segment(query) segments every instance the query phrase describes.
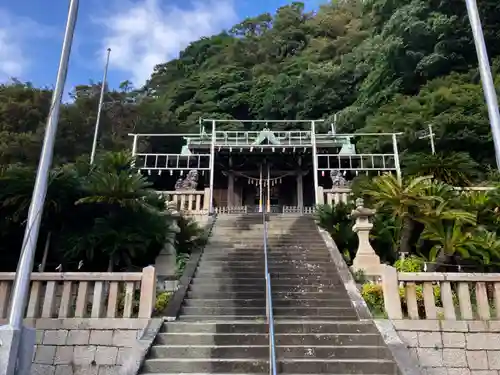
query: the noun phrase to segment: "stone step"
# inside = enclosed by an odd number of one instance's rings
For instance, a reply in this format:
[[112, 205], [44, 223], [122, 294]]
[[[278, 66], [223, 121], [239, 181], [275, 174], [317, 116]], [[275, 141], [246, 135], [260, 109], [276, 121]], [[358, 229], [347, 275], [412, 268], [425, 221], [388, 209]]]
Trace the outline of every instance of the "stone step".
[[[252, 292], [263, 292], [265, 289], [262, 284], [256, 285], [237, 285], [205, 284], [199, 283], [201, 284], [191, 284], [189, 289], [194, 292], [212, 293], [215, 292], [243, 293]], [[296, 285], [277, 285], [273, 284], [272, 287], [273, 297], [277, 292], [281, 293], [285, 292], [294, 293], [299, 293], [318, 292], [316, 293], [338, 291], [341, 287], [343, 290], [343, 285], [302, 285], [304, 286]]]
[[[296, 254], [275, 254], [271, 253], [267, 255], [268, 260], [290, 260], [304, 261], [315, 262], [315, 261], [322, 262], [329, 262], [331, 259], [330, 255], [324, 252], [320, 254], [294, 253]], [[220, 261], [232, 260], [247, 261], [261, 261], [265, 259], [265, 255], [263, 253], [247, 254], [243, 254], [236, 252], [232, 253], [218, 254], [211, 254], [205, 253], [202, 257], [203, 260]]]
[[[143, 371], [153, 373], [174, 373], [178, 374], [207, 372], [210, 373], [229, 373], [236, 374], [259, 373], [269, 373], [269, 365], [267, 360], [243, 359], [219, 359], [167, 358], [157, 359], [147, 359], [143, 366]], [[317, 359], [313, 358], [311, 359], [287, 359], [279, 360], [277, 365], [279, 373], [296, 374], [310, 374], [314, 373], [343, 374], [372, 374], [376, 373], [385, 374], [397, 374], [398, 370], [393, 361], [380, 359]]]
[[[219, 286], [240, 286], [240, 285], [261, 287], [266, 285], [266, 281], [264, 277], [247, 279], [236, 277], [216, 278], [218, 279], [207, 277], [195, 277], [192, 282], [192, 285], [199, 285], [199, 284]], [[343, 285], [339, 278], [331, 279], [324, 277], [315, 278], [313, 277], [296, 277], [292, 279], [277, 279], [275, 278], [271, 280], [273, 288], [275, 287], [288, 286], [327, 286], [334, 285], [339, 286]], [[230, 272], [225, 276], [231, 276]]]
[[[266, 315], [181, 315], [178, 319], [184, 322], [215, 322], [219, 323], [226, 322], [229, 320], [242, 321], [266, 322]], [[309, 316], [305, 315], [303, 316], [295, 316], [291, 317], [275, 316], [275, 319], [283, 322], [300, 320], [317, 321], [326, 321], [330, 320], [341, 321], [352, 321], [359, 318], [353, 315], [336, 317], [328, 316]]]
[[[150, 358], [172, 358], [215, 359], [219, 358], [224, 359], [263, 359], [265, 360], [269, 358], [269, 345], [251, 346], [213, 346], [209, 345], [199, 346], [191, 346], [180, 345], [176, 346], [162, 345], [156, 345], [151, 348], [150, 353]], [[320, 359], [324, 358], [347, 359], [382, 359], [391, 360], [391, 353], [385, 346], [321, 346], [317, 347], [305, 346], [277, 346], [276, 351], [277, 359], [307, 358], [311, 359], [315, 358]]]
[[[275, 342], [277, 346], [312, 346], [316, 347], [327, 346], [384, 346], [384, 341], [378, 333], [344, 334], [333, 333], [293, 334], [275, 334]], [[199, 333], [159, 333], [155, 340], [154, 345], [228, 345], [232, 346], [269, 345], [268, 335], [264, 334], [236, 333], [234, 334], [218, 333], [214, 334], [209, 333], [205, 334]]]
[[[311, 238], [307, 238], [303, 236], [299, 239], [295, 239], [291, 238], [287, 239], [268, 239], [267, 244], [267, 248], [280, 248], [291, 247], [289, 248], [299, 247], [308, 248], [312, 250], [318, 250], [325, 247], [325, 244], [323, 240], [316, 240]], [[237, 238], [232, 237], [227, 239], [227, 242], [223, 243], [216, 247], [210, 247], [208, 248], [217, 248], [222, 249], [226, 247], [233, 248], [263, 249], [263, 239], [243, 239], [239, 237]], [[224, 247], [220, 246], [224, 244]]]
[[[192, 299], [189, 298], [184, 300], [185, 307], [266, 307], [266, 298], [258, 299]], [[294, 299], [290, 298], [286, 299], [273, 299], [273, 307], [341, 307], [348, 308], [352, 307], [352, 302], [347, 298], [339, 299]]]
[[[265, 298], [265, 291], [264, 289], [257, 291], [216, 291], [200, 288], [192, 289], [188, 291], [187, 298], [194, 299], [202, 298], [203, 299], [214, 299], [214, 300], [239, 298], [244, 299], [258, 299]], [[297, 291], [299, 292], [287, 291], [282, 292], [276, 291], [272, 292], [273, 299], [286, 298], [316, 299], [317, 298], [326, 299], [347, 298], [347, 293], [343, 290], [331, 290], [333, 291], [315, 292]]]
[[[334, 319], [338, 317], [350, 317], [355, 320], [357, 316], [355, 310], [351, 307], [274, 307], [273, 311], [276, 318], [283, 317], [312, 316], [330, 317]], [[266, 310], [265, 305], [261, 307], [247, 307], [243, 306], [229, 307], [197, 307], [183, 306], [181, 310], [181, 315], [205, 315], [228, 316], [242, 315], [245, 316], [257, 316], [266, 314]]]
[[[245, 270], [240, 270], [236, 271], [233, 269], [208, 270], [210, 271], [200, 269], [195, 274], [194, 278], [215, 278], [213, 279], [228, 277], [229, 275], [233, 278], [252, 279], [264, 278], [265, 276], [264, 269], [254, 272], [249, 272]], [[289, 272], [275, 272], [270, 269], [271, 278], [272, 280], [287, 279], [299, 279], [303, 278], [314, 279], [320, 279], [324, 278], [329, 279], [339, 279], [339, 275], [333, 270], [307, 271]]]
[[[219, 267], [224, 266], [240, 268], [247, 267], [258, 267], [264, 265], [264, 259], [260, 260], [241, 260], [237, 259], [231, 260], [226, 258], [226, 260], [217, 260], [201, 259], [199, 266], [204, 268], [211, 267]], [[314, 269], [322, 267], [332, 267], [334, 264], [329, 261], [309, 261], [305, 260], [283, 259], [269, 259], [268, 263], [270, 267], [271, 266], [289, 266], [295, 267], [302, 266], [306, 267], [310, 269]]]
[[[318, 248], [304, 247], [287, 246], [279, 247], [268, 247], [268, 251], [269, 255], [276, 254], [285, 254], [283, 255], [292, 254], [290, 255], [299, 254], [320, 254], [329, 255], [328, 251], [325, 248], [324, 244], [321, 246], [316, 247]], [[263, 246], [254, 247], [242, 246], [226, 246], [223, 248], [219, 247], [209, 248], [204, 250], [204, 254], [215, 254], [224, 255], [228, 253], [236, 253], [244, 255], [259, 255], [264, 254], [264, 250]]]
[[[333, 263], [328, 263], [321, 266], [313, 264], [292, 264], [291, 265], [269, 264], [269, 270], [272, 274], [285, 273], [292, 273], [296, 274], [307, 273], [333, 272], [336, 273]], [[206, 265], [201, 262], [198, 268], [198, 272], [208, 273], [213, 272], [218, 272], [231, 270], [235, 274], [244, 272], [253, 273], [264, 273], [264, 264], [249, 266], [238, 266], [237, 262], [234, 266], [231, 266], [227, 263], [218, 265], [213, 263]]]
[[[269, 375], [269, 371], [268, 371], [264, 373], [246, 373], [243, 375]], [[210, 375], [210, 373], [190, 373], [190, 375]], [[171, 375], [173, 374], [165, 373], [155, 373], [154, 375]], [[225, 373], [218, 373], [218, 375], [231, 375], [233, 374]], [[153, 375], [152, 373], [142, 373], [141, 371], [141, 375]], [[386, 374], [362, 374], [365, 375], [388, 375]], [[352, 375], [350, 374], [336, 374], [339, 375]], [[309, 375], [321, 375], [319, 374], [306, 374]], [[305, 374], [293, 374], [296, 375], [307, 375]]]
[[[286, 322], [275, 321], [275, 330], [276, 334], [297, 334], [318, 333], [325, 334], [329, 333], [340, 334], [364, 334], [368, 333], [375, 334], [379, 332], [375, 325], [371, 322], [352, 321], [348, 322], [337, 322], [333, 321], [312, 323], [307, 321], [294, 321]], [[164, 323], [161, 328], [161, 332], [170, 333], [185, 333], [189, 332], [190, 334], [201, 333], [235, 334], [254, 333], [266, 334], [268, 330], [267, 323], [250, 322], [230, 322], [214, 323], [196, 322], [184, 323], [177, 321], [173, 322]]]

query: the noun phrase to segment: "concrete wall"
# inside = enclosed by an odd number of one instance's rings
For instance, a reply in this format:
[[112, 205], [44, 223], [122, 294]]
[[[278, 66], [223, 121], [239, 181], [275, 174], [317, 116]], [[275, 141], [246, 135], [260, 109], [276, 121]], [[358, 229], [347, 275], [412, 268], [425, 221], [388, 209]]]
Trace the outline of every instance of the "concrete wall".
[[424, 374], [433, 375], [500, 375], [500, 321], [484, 321], [418, 320], [393, 320], [392, 322], [399, 336], [410, 350], [411, 356], [417, 360], [424, 370]]
[[137, 344], [138, 340], [148, 325], [150, 319], [101, 319], [48, 319], [26, 320], [25, 325], [36, 328], [36, 344], [31, 372], [32, 375], [119, 375], [123, 365], [127, 365], [126, 361], [137, 355]]

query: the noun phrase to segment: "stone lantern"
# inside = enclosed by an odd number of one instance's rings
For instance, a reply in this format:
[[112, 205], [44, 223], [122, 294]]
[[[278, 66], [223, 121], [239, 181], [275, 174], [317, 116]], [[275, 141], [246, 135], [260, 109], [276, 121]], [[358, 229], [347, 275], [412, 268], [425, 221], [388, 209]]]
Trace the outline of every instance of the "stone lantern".
[[352, 267], [355, 272], [362, 270], [367, 275], [378, 275], [381, 264], [379, 256], [375, 252], [369, 241], [370, 230], [373, 228], [373, 224], [370, 222], [370, 218], [374, 216], [377, 210], [366, 208], [364, 206], [364, 202], [362, 198], [358, 198], [355, 203], [356, 207], [351, 213], [351, 217], [356, 220], [352, 228], [353, 232], [357, 233], [359, 242], [355, 258], [354, 258]]
[[176, 289], [176, 270], [177, 272], [175, 241], [176, 235], [180, 232], [180, 228], [178, 225], [178, 220], [180, 217], [180, 212], [178, 211], [175, 203], [171, 202], [168, 205], [168, 209], [173, 220], [163, 248], [160, 252], [155, 261], [155, 265], [158, 289], [170, 291]]

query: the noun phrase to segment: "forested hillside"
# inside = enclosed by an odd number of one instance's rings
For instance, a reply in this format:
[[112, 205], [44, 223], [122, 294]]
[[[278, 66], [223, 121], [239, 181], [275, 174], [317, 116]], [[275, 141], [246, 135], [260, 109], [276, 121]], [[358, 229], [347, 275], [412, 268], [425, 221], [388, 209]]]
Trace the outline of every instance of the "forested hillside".
[[[415, 132], [432, 123], [437, 134], [436, 146], [439, 151], [448, 153], [448, 160], [457, 160], [470, 166], [474, 164], [469, 156], [482, 167], [495, 163], [487, 113], [477, 70], [477, 61], [464, 0], [353, 0], [323, 5], [317, 12], [305, 12], [303, 4], [296, 2], [279, 9], [275, 14], [265, 14], [245, 20], [225, 32], [194, 42], [174, 60], [158, 65], [143, 88], [132, 90], [128, 81], [118, 90], [107, 93], [99, 147], [108, 151], [130, 146], [129, 132], [198, 132], [198, 117], [246, 119], [332, 119], [337, 112], [338, 132], [405, 131], [399, 147], [409, 162], [420, 152], [429, 152], [428, 141], [416, 139]], [[0, 86], [0, 164], [18, 163], [36, 164], [52, 91], [33, 87], [21, 82]], [[90, 152], [100, 84], [77, 86], [72, 95], [75, 101], [63, 107], [56, 148], [56, 163], [74, 160]], [[495, 77], [499, 80], [500, 52], [500, 3], [496, 0], [480, 0], [479, 4], [489, 53], [494, 63]], [[383, 151], [389, 145], [359, 143], [358, 148]]]

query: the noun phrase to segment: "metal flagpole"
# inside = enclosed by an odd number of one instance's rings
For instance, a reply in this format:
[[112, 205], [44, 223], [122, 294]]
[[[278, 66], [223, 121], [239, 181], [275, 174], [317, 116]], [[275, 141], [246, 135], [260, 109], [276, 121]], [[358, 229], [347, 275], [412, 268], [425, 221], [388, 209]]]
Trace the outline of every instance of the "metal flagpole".
[[107, 55], [102, 84], [101, 85], [100, 99], [99, 100], [97, 116], [95, 127], [94, 135], [91, 153], [90, 160], [90, 164], [94, 164], [95, 155], [96, 151], [98, 134], [99, 128], [102, 109], [105, 89], [106, 87], [109, 62], [111, 49], [109, 47], [107, 50]]
[[16, 329], [21, 329], [30, 285], [30, 280], [43, 209], [48, 185], [48, 178], [53, 156], [53, 152], [59, 117], [59, 112], [67, 74], [68, 65], [77, 17], [79, 0], [71, 0], [69, 10], [55, 88], [53, 93], [50, 113], [47, 122], [44, 140], [27, 220], [21, 253], [16, 273], [11, 300], [11, 309], [9, 315], [9, 325]]
[[497, 97], [491, 71], [480, 18], [477, 6], [476, 0], [465, 0], [474, 40], [479, 64], [479, 69], [485, 98], [487, 105], [496, 158], [497, 166], [500, 170], [500, 116]]
[[215, 170], [214, 172], [215, 164], [215, 154], [216, 132], [216, 121], [212, 119], [212, 135], [210, 153], [210, 177], [209, 184], [210, 190], [209, 215], [212, 215], [214, 212], [214, 203], [213, 205], [214, 197], [214, 176]]
[[318, 163], [317, 154], [316, 143], [315, 126], [315, 122], [314, 119], [311, 123], [311, 140], [312, 146], [313, 168], [314, 190], [315, 201], [315, 205], [318, 205], [320, 201], [319, 199], [318, 192], [319, 187], [318, 174]]

